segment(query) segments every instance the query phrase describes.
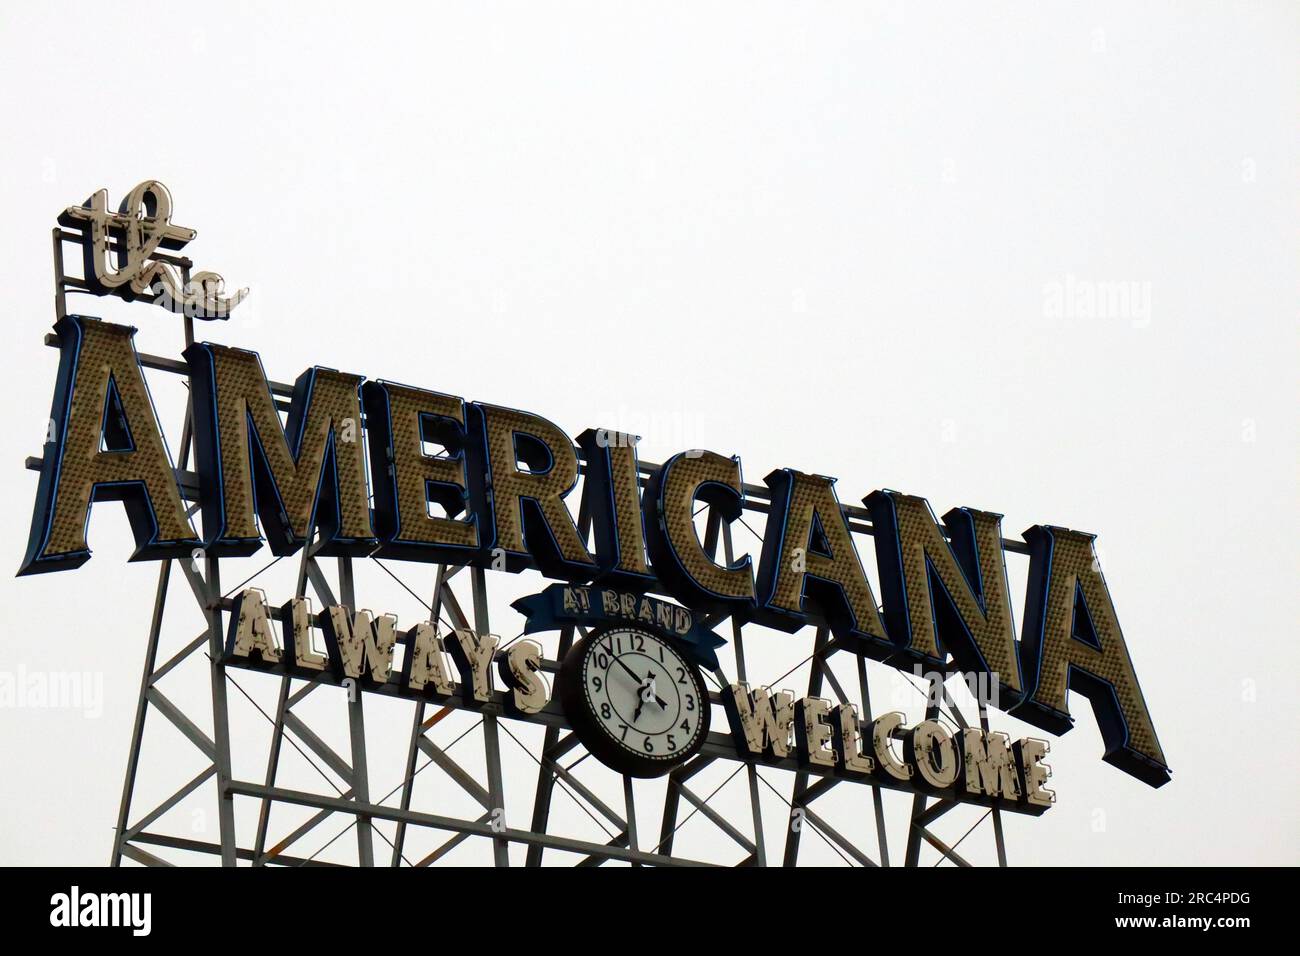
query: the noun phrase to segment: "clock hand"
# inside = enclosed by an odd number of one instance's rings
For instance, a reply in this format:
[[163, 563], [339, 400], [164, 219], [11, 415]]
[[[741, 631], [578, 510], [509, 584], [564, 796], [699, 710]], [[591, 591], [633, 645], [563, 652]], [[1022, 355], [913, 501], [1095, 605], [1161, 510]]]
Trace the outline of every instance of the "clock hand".
[[653, 699], [662, 710], [666, 710], [666, 702], [654, 692], [655, 682], [653, 672], [649, 672], [642, 684], [640, 697], [643, 702]]
[[[606, 648], [610, 655], [637, 683], [639, 688], [643, 686], [643, 679], [636, 674], [620, 657], [614, 656], [611, 649]], [[666, 711], [667, 703], [656, 695], [654, 698], [656, 703]]]
[[637, 682], [639, 687], [644, 680], [638, 675], [619, 657], [613, 655], [611, 650], [610, 654], [623, 670]]
[[[647, 673], [646, 677], [642, 684], [641, 697], [643, 701], [653, 699], [660, 702], [655, 692], [656, 687], [655, 678], [652, 671]], [[660, 703], [661, 708], [664, 704]]]
[[663, 704], [660, 700], [654, 693], [655, 682], [653, 672], [650, 672], [640, 686], [638, 696], [639, 698], [637, 706], [634, 712], [633, 723], [635, 724], [645, 703], [652, 699], [659, 703], [663, 710]]

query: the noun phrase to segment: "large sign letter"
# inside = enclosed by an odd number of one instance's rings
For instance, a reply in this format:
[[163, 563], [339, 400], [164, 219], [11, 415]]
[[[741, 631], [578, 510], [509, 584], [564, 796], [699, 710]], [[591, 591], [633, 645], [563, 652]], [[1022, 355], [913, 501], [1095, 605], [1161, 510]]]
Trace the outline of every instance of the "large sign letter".
[[1019, 699], [1022, 687], [1014, 630], [1014, 621], [1001, 542], [1001, 515], [957, 507], [943, 518], [952, 542], [946, 538], [925, 499], [889, 491], [875, 491], [864, 500], [871, 513], [888, 632], [910, 658], [939, 669], [947, 652], [966, 673], [985, 674], [997, 681], [1001, 691], [1011, 703]]
[[202, 544], [190, 524], [132, 341], [136, 329], [78, 316], [66, 316], [55, 325], [62, 353], [28, 548], [19, 575], [77, 568], [91, 557], [86, 535], [91, 506], [94, 501], [115, 500], [123, 501], [137, 546], [131, 560], [155, 559], [187, 555]]
[[1067, 690], [1077, 691], [1090, 699], [1106, 748], [1103, 759], [1156, 788], [1171, 778], [1130, 659], [1113, 604], [1093, 548], [1094, 535], [1050, 526], [1033, 526], [1023, 534], [1032, 549], [1021, 652], [1024, 673], [1033, 686], [1022, 703], [1011, 711], [1018, 717], [1058, 735], [1069, 731], [1074, 723], [1068, 712]]
[[483, 445], [474, 447], [476, 471], [488, 478], [475, 484], [476, 508], [486, 526], [484, 546], [504, 553], [504, 570], [515, 572], [529, 566], [529, 557], [546, 576], [572, 580], [589, 579], [597, 570], [563, 499], [576, 485], [579, 472], [573, 443], [557, 425], [539, 416], [509, 408], [473, 403], [468, 412]]
[[632, 587], [647, 587], [655, 582], [646, 562], [644, 520], [641, 505], [635, 437], [606, 429], [588, 429], [578, 436], [586, 464], [583, 493], [587, 513], [591, 516], [596, 553], [602, 579]]
[[[464, 450], [465, 432], [464, 402], [459, 398], [382, 381], [372, 381], [362, 386], [373, 475], [375, 529], [382, 542], [378, 557], [425, 561], [460, 560], [478, 550], [477, 515], [460, 518], [468, 504]], [[424, 453], [423, 443], [441, 445], [447, 453], [438, 457]], [[430, 503], [443, 508], [445, 515], [430, 515]]]
[[655, 572], [674, 595], [692, 608], [718, 608], [739, 603], [752, 606], [755, 594], [751, 559], [748, 555], [725, 566], [714, 561], [702, 546], [693, 520], [697, 499], [708, 504], [722, 521], [735, 521], [740, 515], [744, 499], [740, 460], [705, 451], [679, 454], [670, 458], [650, 480], [643, 496], [648, 547]]
[[195, 444], [203, 492], [203, 526], [209, 549], [213, 554], [242, 556], [255, 552], [262, 545], [255, 513], [274, 554], [285, 555], [298, 551], [315, 527], [322, 536], [321, 554], [369, 554], [377, 544], [371, 528], [359, 394], [362, 377], [321, 368], [309, 369], [298, 378], [284, 428], [257, 353], [206, 343], [190, 346], [184, 353], [190, 365], [196, 428]]
[[859, 652], [881, 660], [894, 654], [878, 612], [875, 599], [850, 536], [849, 529], [834, 491], [834, 479], [781, 468], [766, 476], [772, 503], [766, 527], [758, 576], [758, 599], [764, 622], [791, 632], [808, 623], [804, 611], [823, 614], [836, 636], [851, 639]]

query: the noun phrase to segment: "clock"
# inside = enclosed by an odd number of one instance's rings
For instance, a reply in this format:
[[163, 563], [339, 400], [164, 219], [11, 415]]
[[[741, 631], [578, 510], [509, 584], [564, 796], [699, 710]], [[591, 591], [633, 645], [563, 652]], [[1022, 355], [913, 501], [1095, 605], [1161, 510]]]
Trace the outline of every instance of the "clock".
[[619, 624], [597, 628], [572, 648], [562, 663], [557, 682], [561, 704], [576, 735], [590, 753], [612, 769], [635, 777], [656, 777], [667, 773], [698, 752], [708, 733], [710, 721], [710, 701], [700, 670], [672, 640], [647, 628]]

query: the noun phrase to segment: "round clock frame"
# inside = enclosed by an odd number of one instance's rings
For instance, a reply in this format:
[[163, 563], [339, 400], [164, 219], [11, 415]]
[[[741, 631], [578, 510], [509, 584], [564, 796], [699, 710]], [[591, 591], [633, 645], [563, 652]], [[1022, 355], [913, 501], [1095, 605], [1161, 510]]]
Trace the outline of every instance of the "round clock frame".
[[614, 770], [634, 777], [649, 778], [664, 775], [699, 752], [708, 734], [710, 723], [710, 703], [702, 672], [676, 640], [656, 630], [631, 624], [611, 624], [598, 627], [571, 648], [561, 665], [557, 681], [561, 704], [578, 738], [597, 759]]

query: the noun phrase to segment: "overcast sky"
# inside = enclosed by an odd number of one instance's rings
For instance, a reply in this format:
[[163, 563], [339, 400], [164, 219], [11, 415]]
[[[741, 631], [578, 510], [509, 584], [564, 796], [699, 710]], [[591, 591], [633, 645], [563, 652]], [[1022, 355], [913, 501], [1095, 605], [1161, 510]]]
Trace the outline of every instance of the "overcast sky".
[[[177, 6], [29, 3], [0, 7], [0, 270], [5, 298], [2, 534], [12, 572], [23, 557], [37, 477], [22, 461], [41, 452], [58, 355], [41, 343], [53, 320], [49, 231], [59, 211], [105, 186], [113, 203], [138, 182], [156, 177], [173, 190], [175, 222], [200, 232], [187, 254], [252, 295], [229, 322], [203, 324], [202, 337], [259, 351], [271, 377], [289, 381], [314, 363], [542, 413], [573, 434], [598, 425], [639, 433], [649, 461], [695, 446], [741, 456], [750, 482], [783, 465], [834, 476], [845, 503], [882, 487], [1004, 514], [1007, 535], [1047, 522], [1092, 532], [1174, 781], [1155, 791], [1109, 766], [1086, 699], [1071, 697], [1076, 729], [1051, 743], [1058, 805], [1042, 818], [1007, 822], [1011, 863], [1297, 863], [1296, 655], [1297, 46], [1300, 11], [1294, 3], [888, 4], [368, 4]], [[158, 566], [124, 563], [132, 547], [120, 505], [94, 509], [89, 564], [66, 573], [1, 581], [0, 669], [14, 680], [83, 673], [88, 700], [41, 707], [19, 700], [0, 706], [0, 863], [108, 862]], [[154, 715], [134, 820], [203, 766], [198, 752]], [[410, 707], [366, 702], [375, 797], [400, 782]], [[159, 308], [77, 297], [71, 309], [138, 326], [141, 350], [178, 356], [181, 324]], [[747, 644], [751, 680], [772, 681], [812, 651], [810, 632], [757, 631]], [[268, 725], [246, 697], [232, 692], [238, 774], [261, 780]], [[526, 823], [537, 767], [511, 739], [503, 740], [510, 822]], [[874, 852], [869, 791], [846, 784], [826, 798], [845, 830]], [[358, 578], [362, 605], [418, 621], [421, 607], [373, 566]], [[925, 702], [884, 666], [870, 665], [874, 703], [919, 718]], [[764, 771], [769, 854], [778, 861], [791, 775]], [[700, 816], [682, 829], [680, 852], [740, 859], [738, 848]], [[210, 785], [169, 817], [173, 831], [216, 840]], [[184, 584], [174, 585], [164, 659], [202, 626]], [[418, 810], [478, 813], [431, 769], [415, 793]], [[507, 600], [540, 582], [510, 577], [492, 602], [493, 629], [509, 639], [522, 628]], [[163, 691], [204, 719], [206, 672], [198, 665]], [[602, 843], [606, 837], [566, 796], [556, 795], [557, 829]], [[175, 451], [184, 393], [163, 375], [153, 392]], [[261, 708], [273, 708], [278, 681], [242, 672], [236, 679]], [[637, 790], [643, 833], [659, 833], [656, 783]], [[743, 825], [749, 821], [743, 777], [716, 798]], [[1097, 312], [1071, 305], [1105, 288], [1125, 290], [1123, 305]], [[994, 859], [987, 821], [961, 847], [978, 863]], [[898, 860], [908, 799], [887, 794]], [[293, 592], [285, 561], [265, 581], [276, 604]], [[981, 815], [968, 808], [936, 828], [953, 841]], [[301, 844], [306, 857], [349, 822], [335, 817]], [[394, 568], [420, 595], [432, 590], [430, 568]], [[842, 863], [821, 840], [804, 837], [807, 862]], [[251, 843], [257, 805], [240, 801], [240, 844]], [[227, 588], [270, 558], [267, 552], [223, 572]], [[619, 785], [587, 765], [596, 789], [622, 807]], [[457, 713], [434, 736], [445, 745], [474, 721]], [[284, 779], [332, 792], [302, 761]], [[322, 721], [342, 719], [336, 690], [316, 701]], [[482, 765], [481, 730], [452, 751]], [[1026, 563], [1009, 563], [1019, 623]], [[1034, 729], [997, 711], [992, 724], [1018, 737]], [[488, 861], [485, 841], [469, 841], [454, 860]], [[535, 754], [541, 733], [515, 722], [510, 728]], [[707, 795], [733, 769], [720, 764], [698, 786]], [[321, 851], [324, 860], [356, 851], [350, 836]], [[806, 666], [780, 685], [806, 688]], [[870, 541], [857, 541], [875, 583]]]

